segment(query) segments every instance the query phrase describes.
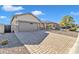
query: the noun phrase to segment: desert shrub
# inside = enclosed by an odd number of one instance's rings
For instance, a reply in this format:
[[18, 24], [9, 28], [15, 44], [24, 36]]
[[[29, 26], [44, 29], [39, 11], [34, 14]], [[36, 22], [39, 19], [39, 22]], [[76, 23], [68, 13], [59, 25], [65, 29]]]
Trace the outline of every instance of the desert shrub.
[[51, 24], [50, 26], [49, 24], [47, 27], [48, 30], [51, 30], [52, 28]]
[[77, 27], [74, 27], [70, 28], [70, 31], [76, 31], [77, 29]]
[[8, 44], [8, 40], [2, 40], [0, 43], [0, 45], [7, 45]]

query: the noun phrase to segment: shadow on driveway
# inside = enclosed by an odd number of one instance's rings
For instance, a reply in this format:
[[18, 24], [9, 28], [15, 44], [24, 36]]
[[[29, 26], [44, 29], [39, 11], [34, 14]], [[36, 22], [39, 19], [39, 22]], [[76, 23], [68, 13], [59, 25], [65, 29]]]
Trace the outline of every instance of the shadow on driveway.
[[41, 43], [46, 37], [48, 34], [46, 31], [37, 31], [33, 32], [23, 32], [15, 33], [18, 39], [25, 45], [37, 45]]
[[8, 40], [8, 44], [3, 46], [1, 45], [0, 44], [0, 48], [7, 48], [20, 47], [26, 45], [37, 45], [41, 43], [45, 38], [45, 37], [49, 34], [45, 32], [47, 31], [36, 31], [34, 32], [20, 32], [13, 34], [15, 33], [8, 33], [0, 35], [0, 40], [3, 39], [7, 39]]

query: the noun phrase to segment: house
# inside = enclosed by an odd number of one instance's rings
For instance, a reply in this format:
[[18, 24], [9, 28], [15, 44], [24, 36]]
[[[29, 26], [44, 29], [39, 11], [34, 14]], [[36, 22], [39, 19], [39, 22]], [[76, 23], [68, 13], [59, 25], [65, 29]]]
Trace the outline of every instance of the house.
[[51, 29], [55, 29], [59, 28], [59, 24], [54, 22], [48, 22], [47, 25], [47, 29], [50, 24], [51, 28]]
[[42, 22], [40, 24], [40, 28], [41, 30], [45, 30], [46, 28], [46, 23]]
[[19, 14], [21, 15], [17, 15], [13, 16], [11, 23], [11, 32], [18, 32], [31, 31], [35, 31], [40, 29], [40, 22], [41, 22], [37, 17], [32, 14]]
[[55, 29], [59, 28], [59, 24], [54, 22], [42, 22], [40, 25], [41, 30], [42, 29], [46, 29], [47, 30], [50, 25], [51, 27], [51, 29]]

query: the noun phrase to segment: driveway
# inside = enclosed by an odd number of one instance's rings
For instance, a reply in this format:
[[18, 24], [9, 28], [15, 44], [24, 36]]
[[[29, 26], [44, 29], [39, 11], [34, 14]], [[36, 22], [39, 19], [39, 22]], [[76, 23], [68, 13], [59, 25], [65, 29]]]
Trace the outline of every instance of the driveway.
[[25, 45], [37, 45], [41, 43], [48, 34], [47, 32], [46, 34], [46, 32], [42, 30], [43, 31], [39, 31], [29, 32], [19, 32], [15, 33], [15, 34], [20, 41]]
[[37, 31], [35, 32], [25, 32], [15, 33], [16, 35], [19, 39], [21, 41], [31, 54], [33, 53], [34, 54], [52, 54], [50, 53], [57, 54], [55, 53], [60, 54], [63, 53], [61, 54], [68, 53], [69, 53], [70, 50], [73, 46], [76, 41], [76, 38], [74, 37], [69, 36], [65, 35], [58, 34], [50, 32], [44, 31]]

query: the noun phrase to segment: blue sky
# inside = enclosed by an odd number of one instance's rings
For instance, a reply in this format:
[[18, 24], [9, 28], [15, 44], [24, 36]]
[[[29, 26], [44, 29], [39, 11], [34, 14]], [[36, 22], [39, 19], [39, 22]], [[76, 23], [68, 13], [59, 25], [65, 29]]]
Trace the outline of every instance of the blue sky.
[[63, 16], [68, 15], [73, 16], [73, 17], [75, 21], [75, 23], [79, 24], [79, 6], [77, 5], [1, 5], [0, 8], [0, 24], [10, 24], [10, 22], [13, 16], [19, 14], [27, 13], [31, 13], [38, 17], [40, 20], [47, 21], [58, 22], [56, 23], [60, 22]]

